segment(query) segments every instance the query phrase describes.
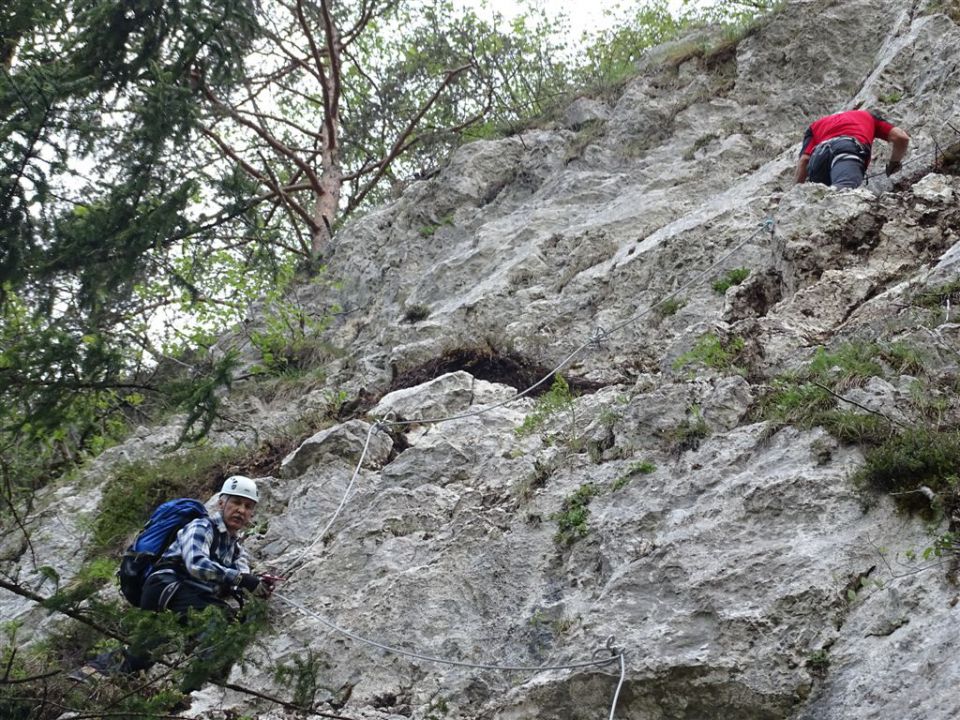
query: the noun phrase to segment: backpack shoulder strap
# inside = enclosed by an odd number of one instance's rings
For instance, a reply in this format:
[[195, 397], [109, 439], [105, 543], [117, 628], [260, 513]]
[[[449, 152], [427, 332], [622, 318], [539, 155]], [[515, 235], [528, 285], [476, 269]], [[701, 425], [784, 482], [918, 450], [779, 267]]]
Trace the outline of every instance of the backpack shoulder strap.
[[210, 525], [213, 531], [213, 538], [211, 542], [210, 553], [213, 556], [217, 551], [219, 546], [220, 538], [220, 534], [217, 527], [214, 524], [212, 519], [208, 516], [205, 518]]

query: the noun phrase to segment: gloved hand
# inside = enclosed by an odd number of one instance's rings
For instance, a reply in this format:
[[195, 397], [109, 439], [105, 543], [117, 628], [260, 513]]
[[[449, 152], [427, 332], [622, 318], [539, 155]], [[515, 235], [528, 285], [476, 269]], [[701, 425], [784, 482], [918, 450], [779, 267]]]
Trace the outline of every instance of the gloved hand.
[[243, 573], [240, 577], [237, 583], [237, 586], [256, 595], [262, 583], [259, 576], [249, 573]]
[[260, 597], [269, 597], [275, 589], [277, 583], [282, 582], [282, 578], [274, 575], [266, 574], [259, 575], [261, 581], [260, 590], [263, 594]]
[[269, 597], [273, 591], [276, 582], [280, 579], [270, 575], [257, 575], [250, 573], [243, 573], [238, 582], [239, 587], [251, 593], [256, 597], [265, 598]]
[[901, 161], [890, 160], [886, 165], [885, 170], [887, 176], [890, 176], [900, 171], [902, 167]]

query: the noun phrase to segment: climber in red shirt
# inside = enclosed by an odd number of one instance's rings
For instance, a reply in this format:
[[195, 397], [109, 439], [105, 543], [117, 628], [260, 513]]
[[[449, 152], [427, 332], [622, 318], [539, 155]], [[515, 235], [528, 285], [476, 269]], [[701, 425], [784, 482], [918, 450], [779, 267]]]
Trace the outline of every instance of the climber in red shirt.
[[806, 130], [796, 171], [796, 183], [802, 183], [808, 180], [841, 188], [859, 187], [863, 182], [866, 169], [870, 161], [873, 140], [877, 137], [891, 143], [893, 150], [885, 169], [888, 176], [893, 175], [901, 169], [910, 139], [906, 132], [873, 113], [865, 110], [851, 110], [830, 115], [814, 121]]

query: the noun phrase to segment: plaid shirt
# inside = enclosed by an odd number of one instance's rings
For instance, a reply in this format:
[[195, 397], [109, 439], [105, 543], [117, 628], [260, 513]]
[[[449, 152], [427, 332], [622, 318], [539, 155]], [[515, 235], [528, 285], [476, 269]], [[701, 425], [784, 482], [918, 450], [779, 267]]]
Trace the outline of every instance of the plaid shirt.
[[[176, 538], [163, 555], [163, 559], [181, 559], [187, 574], [186, 581], [213, 593], [219, 592], [225, 586], [236, 586], [241, 574], [251, 571], [246, 553], [235, 537], [230, 535], [224, 523], [222, 513], [218, 512], [210, 517], [193, 520], [181, 529]], [[215, 533], [219, 536], [215, 554], [210, 553]]]

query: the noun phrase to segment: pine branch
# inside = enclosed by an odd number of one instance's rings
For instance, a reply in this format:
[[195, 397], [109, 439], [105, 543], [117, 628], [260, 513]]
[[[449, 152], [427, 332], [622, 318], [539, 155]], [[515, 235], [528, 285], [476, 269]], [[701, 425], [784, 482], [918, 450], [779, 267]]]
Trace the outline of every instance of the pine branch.
[[[210, 679], [212, 684], [240, 693], [268, 701], [299, 713], [308, 713], [338, 720], [354, 720], [353, 718], [317, 711], [311, 708], [306, 708], [265, 693], [256, 691], [231, 683]], [[72, 618], [123, 644], [128, 640], [123, 636], [70, 607], [59, 607], [53, 611]], [[0, 576], [0, 588], [30, 600], [45, 608], [51, 598], [46, 598]], [[71, 715], [73, 719], [84, 718], [116, 717], [137, 715], [128, 711], [121, 713], [102, 713]], [[179, 665], [161, 660], [157, 663], [173, 670]], [[33, 700], [36, 698], [18, 698], [22, 700]], [[57, 706], [64, 710], [71, 710], [71, 708]], [[155, 715], [153, 717], [168, 717]]]

